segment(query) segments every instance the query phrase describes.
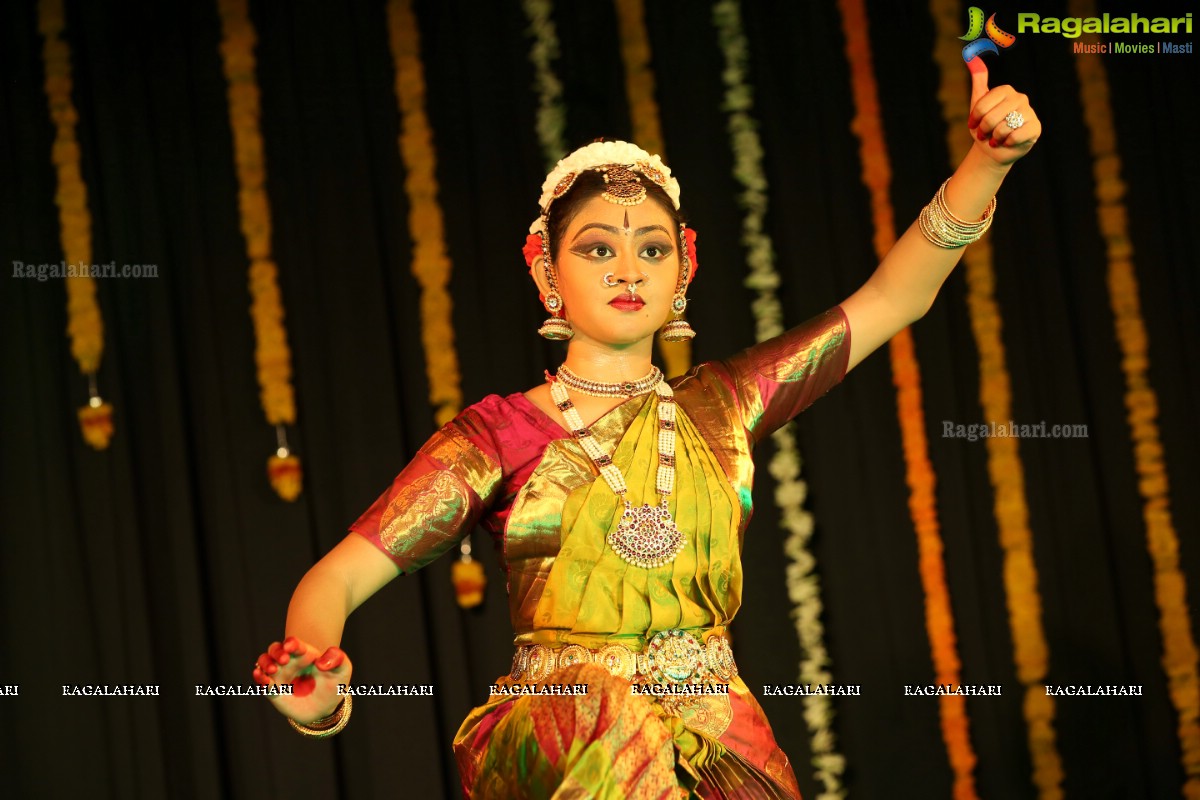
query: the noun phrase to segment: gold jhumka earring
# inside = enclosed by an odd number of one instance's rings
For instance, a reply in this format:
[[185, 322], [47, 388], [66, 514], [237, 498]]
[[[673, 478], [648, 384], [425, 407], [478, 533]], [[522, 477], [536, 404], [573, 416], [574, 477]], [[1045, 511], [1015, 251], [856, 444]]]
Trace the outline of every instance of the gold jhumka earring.
[[676, 291], [672, 300], [671, 309], [676, 317], [665, 324], [660, 335], [663, 340], [669, 342], [681, 342], [690, 340], [695, 337], [696, 332], [682, 316], [687, 306], [687, 300], [685, 294], [692, 267], [685, 234], [685, 225], [679, 224], [679, 240], [682, 259], [682, 267]]
[[563, 315], [564, 311], [563, 300], [559, 293], [553, 267], [550, 258], [547, 233], [548, 225], [544, 225], [541, 235], [543, 266], [548, 286], [550, 290], [544, 301], [546, 309], [551, 315], [538, 330], [539, 335], [549, 340], [556, 341], [568, 340], [574, 336], [573, 328]]

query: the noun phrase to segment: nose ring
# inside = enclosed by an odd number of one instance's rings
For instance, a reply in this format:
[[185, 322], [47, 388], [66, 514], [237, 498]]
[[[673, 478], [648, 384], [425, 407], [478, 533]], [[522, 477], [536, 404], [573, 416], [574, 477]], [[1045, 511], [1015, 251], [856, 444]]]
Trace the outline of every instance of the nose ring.
[[620, 284], [624, 283], [628, 284], [629, 294], [631, 297], [637, 295], [637, 284], [640, 283], [644, 285], [650, 278], [646, 272], [638, 272], [636, 281], [627, 281], [623, 278], [618, 278], [616, 272], [606, 272], [604, 277], [600, 278], [600, 282], [605, 284], [607, 288], [616, 289]]

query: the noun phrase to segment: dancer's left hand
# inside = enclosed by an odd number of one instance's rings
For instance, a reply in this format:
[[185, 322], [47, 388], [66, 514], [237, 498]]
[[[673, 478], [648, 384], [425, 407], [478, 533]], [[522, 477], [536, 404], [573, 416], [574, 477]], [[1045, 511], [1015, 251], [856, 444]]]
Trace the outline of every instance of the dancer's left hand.
[[[981, 57], [976, 57], [966, 64], [971, 73], [972, 89], [968, 127], [976, 139], [975, 148], [1001, 166], [1009, 166], [1027, 154], [1039, 137], [1042, 129], [1041, 122], [1030, 105], [1028, 96], [1007, 85], [988, 88], [988, 70]], [[1009, 124], [1023, 118], [1023, 123], [1014, 128]], [[1014, 111], [1018, 118], [1008, 118]]]

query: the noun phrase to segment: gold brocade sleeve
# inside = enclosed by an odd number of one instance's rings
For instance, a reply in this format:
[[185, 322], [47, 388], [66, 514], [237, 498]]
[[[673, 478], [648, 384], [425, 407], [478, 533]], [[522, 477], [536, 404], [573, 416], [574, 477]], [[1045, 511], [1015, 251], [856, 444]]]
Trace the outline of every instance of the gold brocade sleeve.
[[480, 427], [471, 424], [466, 412], [432, 435], [412, 461], [395, 479], [387, 491], [351, 526], [351, 530], [367, 538], [391, 558], [405, 575], [427, 565], [455, 546], [471, 530], [495, 495], [501, 480], [501, 467], [480, 436]]
[[755, 442], [761, 441], [801, 412], [843, 379], [847, 369], [850, 347], [850, 331], [847, 318], [839, 305], [774, 338], [754, 346], [723, 362], [738, 400], [743, 425]]

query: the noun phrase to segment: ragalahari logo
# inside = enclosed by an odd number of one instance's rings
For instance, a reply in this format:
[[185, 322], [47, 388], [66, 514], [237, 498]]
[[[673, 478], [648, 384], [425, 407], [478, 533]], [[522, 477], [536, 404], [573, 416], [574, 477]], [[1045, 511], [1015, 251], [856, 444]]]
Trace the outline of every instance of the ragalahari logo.
[[[969, 64], [976, 58], [985, 53], [999, 54], [1001, 48], [1007, 48], [1013, 45], [1016, 39], [1015, 35], [1006, 32], [999, 28], [995, 21], [995, 14], [988, 17], [985, 25], [982, 8], [971, 6], [968, 11], [968, 32], [959, 39], [969, 42], [963, 49], [963, 59]], [[985, 33], [988, 38], [980, 38]]]

